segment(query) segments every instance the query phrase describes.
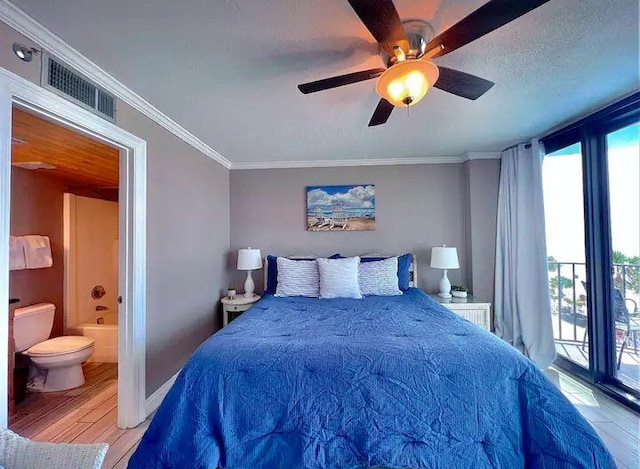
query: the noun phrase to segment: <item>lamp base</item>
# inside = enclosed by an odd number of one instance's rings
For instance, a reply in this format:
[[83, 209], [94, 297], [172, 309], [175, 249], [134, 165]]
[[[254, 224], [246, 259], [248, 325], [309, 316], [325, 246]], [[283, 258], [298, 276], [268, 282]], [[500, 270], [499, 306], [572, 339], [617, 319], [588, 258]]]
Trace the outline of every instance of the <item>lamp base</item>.
[[255, 286], [254, 282], [252, 278], [252, 271], [248, 269], [247, 273], [247, 277], [244, 284], [244, 288], [245, 292], [243, 296], [246, 298], [249, 298], [254, 296], [254, 292]]
[[447, 273], [447, 269], [443, 269], [443, 275], [439, 282], [439, 290], [438, 297], [449, 299], [453, 296], [450, 294], [451, 288], [451, 284], [448, 278]]

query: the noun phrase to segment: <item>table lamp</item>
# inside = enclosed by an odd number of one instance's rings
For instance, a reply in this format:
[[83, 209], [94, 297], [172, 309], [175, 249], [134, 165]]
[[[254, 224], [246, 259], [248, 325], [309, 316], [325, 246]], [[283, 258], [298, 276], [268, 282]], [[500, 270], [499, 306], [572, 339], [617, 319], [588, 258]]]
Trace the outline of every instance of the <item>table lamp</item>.
[[255, 284], [252, 278], [252, 271], [262, 268], [262, 259], [260, 250], [249, 247], [244, 249], [240, 249], [238, 252], [237, 265], [238, 270], [247, 270], [247, 277], [244, 284], [244, 291], [245, 289], [244, 297], [253, 297], [254, 295]]
[[457, 253], [457, 249], [454, 247], [447, 247], [443, 245], [442, 247], [433, 247], [431, 254], [431, 262], [430, 264], [431, 268], [442, 269], [443, 271], [443, 275], [439, 282], [439, 291], [438, 296], [445, 298], [450, 298], [453, 296], [450, 294], [451, 284], [447, 276], [447, 270], [452, 269], [459, 269], [459, 263]]

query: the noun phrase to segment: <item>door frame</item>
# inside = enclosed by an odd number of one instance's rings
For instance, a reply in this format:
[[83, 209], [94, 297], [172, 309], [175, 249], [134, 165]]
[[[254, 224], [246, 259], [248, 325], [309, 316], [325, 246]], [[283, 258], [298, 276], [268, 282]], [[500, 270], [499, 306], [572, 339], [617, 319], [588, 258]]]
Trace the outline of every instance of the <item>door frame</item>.
[[9, 251], [11, 178], [11, 121], [13, 104], [120, 150], [120, 174], [119, 195], [121, 220], [120, 225], [120, 263], [119, 295], [123, 298], [119, 308], [118, 357], [118, 428], [134, 428], [147, 417], [145, 408], [146, 394], [145, 364], [146, 346], [146, 269], [147, 147], [145, 141], [69, 101], [5, 69], [0, 67], [0, 247], [0, 303], [0, 321], [6, 326], [0, 327], [0, 428], [8, 428], [8, 354], [1, 351], [8, 350]]

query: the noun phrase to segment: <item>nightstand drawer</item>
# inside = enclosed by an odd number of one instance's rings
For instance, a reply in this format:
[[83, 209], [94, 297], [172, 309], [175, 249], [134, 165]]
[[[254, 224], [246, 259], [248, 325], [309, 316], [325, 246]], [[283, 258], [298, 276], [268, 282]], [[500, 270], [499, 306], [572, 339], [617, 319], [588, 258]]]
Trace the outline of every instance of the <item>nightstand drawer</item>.
[[228, 312], [243, 312], [249, 309], [252, 305], [251, 304], [237, 305], [233, 305], [229, 304], [224, 306]]
[[462, 299], [457, 298], [445, 299], [441, 298], [437, 295], [430, 295], [430, 297], [458, 315], [471, 322], [487, 330], [491, 330], [491, 304], [489, 303], [480, 301], [470, 295], [466, 298]]
[[469, 321], [483, 328], [488, 330], [490, 329], [490, 325], [489, 308], [458, 309], [448, 308], [453, 310], [455, 313]]

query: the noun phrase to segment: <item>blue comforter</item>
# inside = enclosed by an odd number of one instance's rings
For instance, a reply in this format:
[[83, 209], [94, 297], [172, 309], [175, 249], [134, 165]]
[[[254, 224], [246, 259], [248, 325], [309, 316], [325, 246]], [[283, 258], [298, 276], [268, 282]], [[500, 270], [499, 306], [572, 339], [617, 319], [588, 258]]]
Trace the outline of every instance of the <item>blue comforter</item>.
[[267, 297], [205, 342], [195, 353], [164, 400], [129, 464], [129, 468], [355, 468], [377, 466], [423, 468], [615, 468], [611, 457], [592, 428], [535, 365], [498, 338], [450, 312], [418, 290], [412, 289], [403, 296], [332, 300]]

